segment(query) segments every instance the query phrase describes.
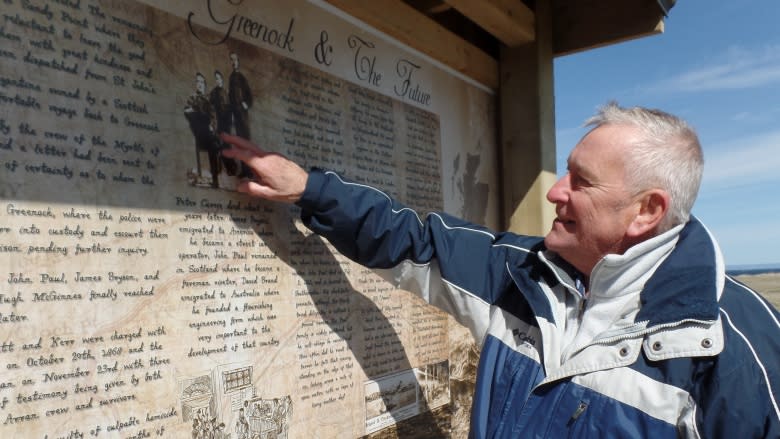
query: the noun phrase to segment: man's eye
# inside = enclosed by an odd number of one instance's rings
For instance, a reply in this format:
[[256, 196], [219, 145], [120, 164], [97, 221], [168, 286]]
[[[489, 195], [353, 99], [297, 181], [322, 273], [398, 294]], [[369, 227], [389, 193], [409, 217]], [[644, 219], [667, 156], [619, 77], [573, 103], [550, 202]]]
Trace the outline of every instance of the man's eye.
[[585, 179], [578, 175], [572, 174], [571, 175], [571, 183], [573, 187], [582, 187], [587, 186], [589, 182]]

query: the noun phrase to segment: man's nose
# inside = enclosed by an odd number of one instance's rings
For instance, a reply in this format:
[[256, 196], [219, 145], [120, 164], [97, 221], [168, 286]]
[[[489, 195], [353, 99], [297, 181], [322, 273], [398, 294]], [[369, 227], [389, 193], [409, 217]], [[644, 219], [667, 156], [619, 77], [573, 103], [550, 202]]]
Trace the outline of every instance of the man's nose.
[[568, 198], [568, 188], [569, 174], [567, 173], [556, 182], [548, 191], [546, 195], [546, 199], [550, 202], [554, 204], [561, 202], [565, 202]]

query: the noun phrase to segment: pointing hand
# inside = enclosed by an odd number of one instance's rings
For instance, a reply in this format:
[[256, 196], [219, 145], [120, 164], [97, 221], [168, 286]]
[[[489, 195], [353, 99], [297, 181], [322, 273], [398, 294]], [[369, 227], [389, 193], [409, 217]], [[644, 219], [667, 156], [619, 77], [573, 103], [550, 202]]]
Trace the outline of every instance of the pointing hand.
[[254, 172], [254, 179], [242, 180], [237, 187], [238, 191], [257, 197], [280, 202], [293, 203], [299, 200], [305, 190], [308, 174], [303, 168], [280, 154], [266, 151], [258, 146], [243, 138], [222, 133], [220, 139], [231, 145], [230, 149], [223, 150], [222, 154], [226, 157], [240, 160]]

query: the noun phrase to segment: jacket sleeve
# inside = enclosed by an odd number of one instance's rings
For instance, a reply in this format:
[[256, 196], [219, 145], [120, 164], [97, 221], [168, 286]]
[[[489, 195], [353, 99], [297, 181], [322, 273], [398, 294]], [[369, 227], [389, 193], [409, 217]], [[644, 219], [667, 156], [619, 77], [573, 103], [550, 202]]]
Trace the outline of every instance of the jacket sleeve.
[[430, 303], [451, 314], [462, 324], [470, 328], [476, 340], [481, 341], [487, 329], [490, 306], [507, 286], [506, 254], [502, 247], [494, 245], [497, 237], [487, 229], [438, 213], [432, 213], [422, 220], [414, 210], [397, 202], [386, 194], [372, 187], [347, 181], [332, 172], [314, 170], [310, 173], [305, 193], [298, 203], [302, 210], [301, 217], [306, 226], [329, 241], [341, 253], [357, 263], [370, 268], [389, 269], [380, 274], [399, 288], [414, 292]]
[[735, 289], [726, 289], [720, 302], [724, 326], [725, 350], [718, 355], [711, 377], [703, 383], [699, 390], [700, 409], [696, 419], [702, 438], [780, 438], [780, 323], [780, 313], [753, 291], [743, 286]]
[[[721, 376], [712, 383], [711, 393], [697, 415], [697, 428], [701, 438], [727, 439], [732, 438], [780, 438], [780, 415], [775, 397], [767, 391], [766, 373], [771, 373], [756, 367], [755, 363], [747, 361], [727, 376]], [[779, 367], [776, 362], [774, 368]]]

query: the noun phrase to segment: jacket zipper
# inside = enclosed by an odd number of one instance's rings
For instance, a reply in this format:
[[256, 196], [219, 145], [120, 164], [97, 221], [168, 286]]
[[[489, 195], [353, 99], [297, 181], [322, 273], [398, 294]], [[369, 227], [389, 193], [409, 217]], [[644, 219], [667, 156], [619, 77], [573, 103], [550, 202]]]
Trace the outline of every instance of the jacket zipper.
[[[611, 344], [616, 342], [630, 339], [638, 336], [642, 336], [678, 326], [680, 326], [686, 323], [695, 323], [705, 325], [709, 325], [715, 323], [715, 321], [709, 321], [694, 319], [685, 319], [676, 322], [657, 325], [643, 330], [635, 331], [602, 339], [595, 340], [586, 347], [596, 344]], [[647, 322], [640, 322], [640, 325]]]
[[[709, 321], [694, 319], [685, 319], [677, 322], [658, 325], [651, 327], [627, 332], [623, 334], [596, 340], [568, 355], [572, 356], [593, 345], [601, 345], [612, 344], [621, 341], [635, 338], [678, 326], [687, 323], [694, 323], [706, 325], [715, 323], [713, 321]], [[535, 386], [534, 389], [539, 387], [572, 375], [568, 374], [557, 376], [553, 380], [548, 376]], [[641, 326], [639, 323], [631, 327]]]
[[[694, 323], [706, 325], [714, 323], [716, 321], [709, 321], [693, 319], [685, 319], [680, 321], [671, 323], [657, 325], [649, 328], [638, 329], [626, 332], [626, 333], [592, 341], [591, 343], [570, 354], [572, 356], [593, 345], [601, 344], [600, 345], [612, 344], [617, 342], [631, 339], [660, 331], [682, 325], [686, 323]], [[632, 326], [633, 327], [637, 326], [641, 327], [641, 323], [647, 323], [645, 322], [641, 322]]]
[[583, 413], [587, 408], [588, 404], [583, 401], [581, 401], [576, 409], [571, 416], [568, 423], [571, 424], [577, 420]]

